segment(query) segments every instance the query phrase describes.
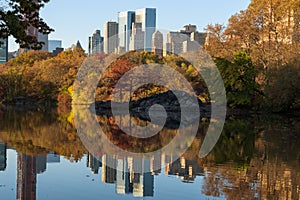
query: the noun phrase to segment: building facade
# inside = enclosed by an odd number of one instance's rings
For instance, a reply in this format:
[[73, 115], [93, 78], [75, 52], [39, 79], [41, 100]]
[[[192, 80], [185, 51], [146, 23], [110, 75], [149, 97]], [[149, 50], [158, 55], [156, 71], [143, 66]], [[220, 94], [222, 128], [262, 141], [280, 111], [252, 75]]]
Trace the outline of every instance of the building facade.
[[103, 40], [104, 40], [102, 36], [101, 38], [101, 31], [99, 30], [95, 30], [92, 36], [90, 37], [89, 38], [89, 55], [92, 56], [90, 55], [95, 55], [97, 53], [103, 52]]
[[107, 54], [114, 52], [115, 52], [118, 47], [118, 40], [119, 24], [116, 22], [106, 22], [104, 26], [104, 52]]
[[152, 40], [152, 52], [156, 54], [156, 55], [163, 56], [163, 35], [160, 31], [156, 31], [153, 35]]
[[186, 34], [179, 32], [168, 32], [167, 35], [167, 45], [166, 43], [167, 49], [167, 54], [171, 54], [170, 53], [178, 55], [179, 54], [183, 52], [183, 42], [188, 41], [190, 40], [189, 36]]
[[197, 27], [198, 26], [189, 24], [184, 26], [184, 29], [177, 32], [168, 32], [167, 35], [167, 40], [165, 54], [168, 54], [173, 53], [179, 55], [177, 54], [184, 53], [190, 51], [198, 51], [200, 47], [201, 46], [205, 45], [207, 38], [207, 34], [205, 33], [199, 32], [197, 31]]
[[[132, 31], [132, 25], [135, 21], [135, 12], [133, 11], [123, 11], [125, 12], [120, 12], [118, 13], [119, 31], [119, 52], [120, 50], [124, 51], [128, 51], [129, 50], [130, 38]], [[122, 53], [121, 51], [120, 53]]]
[[39, 42], [43, 42], [43, 44], [41, 50], [44, 51], [48, 51], [48, 34], [38, 33], [38, 40]]
[[130, 39], [130, 44], [129, 49], [130, 51], [134, 50], [139, 51], [144, 51], [144, 36], [145, 34], [143, 30], [142, 32], [142, 24], [140, 23], [133, 23], [132, 26], [133, 28], [132, 33]]
[[8, 60], [8, 39], [6, 39], [0, 38], [0, 64], [6, 63]]
[[56, 50], [56, 48], [62, 48], [62, 41], [60, 40], [49, 40], [48, 45], [48, 51], [50, 52], [54, 52], [52, 51]]
[[142, 30], [145, 32], [144, 37], [144, 46], [145, 50], [150, 52], [152, 48], [152, 37], [156, 30], [156, 8], [144, 8], [136, 10], [136, 18], [135, 22], [137, 23], [141, 23], [142, 25]]

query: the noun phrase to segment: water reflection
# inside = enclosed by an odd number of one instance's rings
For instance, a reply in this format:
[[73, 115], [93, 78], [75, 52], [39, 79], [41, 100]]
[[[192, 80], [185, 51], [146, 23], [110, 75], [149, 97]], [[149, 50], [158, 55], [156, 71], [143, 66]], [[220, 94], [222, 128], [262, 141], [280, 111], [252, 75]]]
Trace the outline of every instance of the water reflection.
[[[92, 177], [99, 175], [99, 179], [95, 179], [97, 187], [101, 187], [101, 182], [106, 185], [112, 185], [119, 198], [126, 197], [150, 197], [154, 199], [195, 199], [212, 198], [235, 199], [300, 199], [300, 137], [299, 133], [300, 123], [296, 118], [271, 116], [265, 117], [261, 116], [249, 118], [241, 118], [231, 117], [227, 119], [222, 135], [219, 142], [210, 155], [203, 159], [197, 157], [207, 127], [208, 119], [201, 119], [199, 132], [187, 152], [178, 159], [174, 156], [165, 154], [150, 158], [142, 158], [124, 157], [113, 154], [94, 155], [88, 152], [82, 144], [72, 123], [72, 117], [67, 113], [60, 113], [53, 111], [47, 113], [36, 111], [25, 111], [9, 110], [1, 113], [0, 130], [0, 176], [10, 175], [8, 171], [12, 166], [7, 164], [7, 160], [11, 159], [7, 151], [16, 151], [16, 172], [15, 177], [8, 177], [17, 181], [14, 189], [16, 199], [27, 200], [44, 199], [38, 195], [40, 189], [39, 184], [49, 184], [44, 182], [39, 182], [39, 176], [44, 176], [50, 182], [51, 177], [50, 172], [61, 166], [67, 170], [75, 170], [68, 167], [65, 162], [60, 162], [67, 159], [69, 163], [78, 163], [87, 162], [75, 172], [85, 173], [84, 165], [89, 169]], [[118, 135], [113, 119], [109, 116], [98, 116], [99, 122], [105, 128], [110, 139], [115, 142], [119, 139], [126, 139], [125, 135]], [[152, 142], [162, 144], [170, 139], [176, 130], [166, 128]], [[113, 194], [106, 191], [98, 191], [94, 189], [92, 193], [84, 194], [91, 199], [96, 199], [96, 193], [100, 192], [108, 198], [113, 199]], [[128, 141], [124, 142], [118, 141], [124, 148], [128, 148], [135, 142], [136, 147], [141, 148], [143, 143], [136, 141]], [[91, 182], [74, 180], [73, 184], [86, 189], [90, 187]], [[191, 189], [190, 192], [178, 190], [174, 185], [177, 181], [185, 185], [185, 190]], [[67, 190], [61, 195], [66, 199], [71, 194]], [[0, 195], [7, 199], [4, 190], [0, 187]], [[7, 183], [0, 179], [0, 186], [6, 185]], [[47, 169], [52, 162], [58, 164]], [[141, 124], [146, 122], [136, 119], [134, 120]], [[145, 173], [138, 173], [140, 168], [144, 169]], [[64, 176], [63, 172], [58, 171], [59, 176]], [[159, 168], [165, 166], [164, 170]], [[171, 178], [176, 177], [181, 180]]]

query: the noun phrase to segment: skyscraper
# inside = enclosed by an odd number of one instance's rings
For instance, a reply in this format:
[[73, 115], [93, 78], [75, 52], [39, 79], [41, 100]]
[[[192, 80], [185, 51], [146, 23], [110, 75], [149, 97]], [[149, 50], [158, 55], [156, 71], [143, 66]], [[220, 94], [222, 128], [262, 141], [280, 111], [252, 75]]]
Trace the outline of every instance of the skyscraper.
[[202, 33], [197, 31], [197, 27], [198, 26], [189, 24], [184, 26], [184, 29], [177, 32], [171, 32], [167, 33], [166, 54], [173, 53], [178, 55], [179, 54], [183, 52], [194, 51], [198, 51], [199, 47], [202, 45], [204, 45], [207, 39], [207, 35], [206, 33]]
[[115, 52], [115, 51], [118, 46], [118, 36], [119, 24], [116, 22], [106, 22], [104, 26], [104, 52], [108, 54], [109, 53]]
[[60, 40], [49, 40], [48, 45], [48, 51], [50, 52], [54, 52], [52, 51], [56, 50], [56, 48], [62, 48], [62, 41]]
[[48, 34], [44, 34], [39, 32], [38, 35], [38, 40], [39, 42], [43, 42], [44, 43], [41, 49], [43, 51], [48, 51]]
[[140, 23], [133, 23], [132, 27], [132, 33], [130, 39], [130, 43], [129, 48], [130, 52], [132, 50], [143, 51], [144, 49], [144, 36], [145, 34], [143, 30], [142, 32], [142, 24]]
[[124, 51], [128, 51], [129, 49], [130, 38], [132, 30], [132, 25], [135, 21], [135, 12], [133, 11], [125, 11], [123, 12], [119, 12], [118, 16], [119, 28], [119, 49], [121, 49]]
[[93, 55], [97, 53], [103, 52], [103, 37], [101, 37], [101, 31], [99, 30], [95, 30], [92, 36], [90, 37], [89, 38], [89, 55]]
[[189, 36], [186, 34], [179, 32], [168, 32], [167, 35], [167, 45], [166, 43], [167, 50], [167, 54], [172, 53], [177, 55], [181, 53], [182, 53], [183, 49], [183, 42], [188, 41], [190, 40]]
[[135, 22], [137, 23], [141, 23], [142, 25], [142, 30], [145, 32], [144, 37], [144, 46], [146, 51], [151, 51], [152, 47], [152, 37], [154, 33], [156, 30], [156, 8], [144, 8], [136, 10], [136, 18]]
[[8, 61], [8, 40], [6, 37], [5, 39], [1, 38], [0, 39], [0, 64], [5, 63]]
[[153, 35], [152, 40], [152, 52], [156, 54], [156, 55], [163, 56], [163, 35], [160, 31], [156, 31]]

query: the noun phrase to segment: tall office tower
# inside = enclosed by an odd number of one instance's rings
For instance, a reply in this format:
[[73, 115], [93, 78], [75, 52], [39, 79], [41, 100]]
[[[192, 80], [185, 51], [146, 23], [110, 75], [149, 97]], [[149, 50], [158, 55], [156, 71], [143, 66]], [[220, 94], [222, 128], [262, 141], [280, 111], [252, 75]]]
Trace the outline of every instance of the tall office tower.
[[145, 50], [150, 52], [152, 48], [152, 37], [154, 33], [156, 30], [156, 8], [144, 8], [136, 10], [136, 18], [135, 22], [137, 23], [141, 23], [142, 25], [142, 29], [145, 33], [144, 38], [145, 36], [144, 43]]
[[80, 48], [83, 49], [81, 44], [79, 40], [77, 40], [76, 44], [72, 45], [72, 49], [74, 49], [76, 46], [76, 48]]
[[202, 33], [197, 31], [197, 27], [198, 26], [189, 24], [189, 25], [184, 26], [184, 30], [181, 30], [177, 32], [171, 32], [167, 33], [166, 53], [165, 54], [173, 53], [175, 54], [179, 54], [183, 52], [194, 51], [198, 51], [200, 46], [205, 44], [207, 39], [207, 35], [206, 33]]
[[144, 51], [144, 36], [145, 34], [143, 30], [142, 32], [142, 24], [140, 23], [133, 23], [132, 26], [132, 33], [130, 38], [130, 42], [129, 49], [130, 51], [134, 50], [139, 51]]
[[2, 39], [4, 38], [0, 38], [0, 64], [6, 63], [8, 60], [8, 39], [6, 38]]
[[190, 39], [188, 35], [180, 32], [168, 32], [167, 35], [167, 43], [166, 45], [168, 49], [167, 52], [167, 54], [172, 53], [177, 55], [181, 53], [182, 53], [183, 49], [183, 42], [188, 41], [190, 41]]
[[[133, 11], [123, 11], [125, 12], [120, 12], [118, 13], [119, 31], [119, 51], [124, 51], [128, 51], [129, 49], [130, 38], [132, 30], [132, 23], [136, 22], [135, 21], [135, 12]], [[121, 53], [123, 52], [119, 52]]]
[[156, 54], [156, 55], [163, 56], [163, 35], [160, 31], [156, 31], [153, 35], [152, 40], [152, 52]]
[[104, 26], [104, 52], [107, 54], [114, 52], [115, 52], [118, 46], [118, 40], [119, 40], [118, 36], [119, 24], [116, 22], [106, 22]]
[[41, 50], [44, 51], [48, 51], [48, 34], [38, 33], [38, 40], [39, 42], [43, 42], [44, 43]]
[[60, 40], [49, 40], [48, 45], [48, 51], [50, 52], [54, 52], [52, 51], [56, 50], [56, 48], [62, 48], [62, 41]]
[[34, 200], [36, 199], [36, 181], [37, 183], [36, 174], [36, 157], [32, 156], [29, 156], [24, 154], [18, 153], [17, 162], [17, 190], [16, 199], [21, 200], [27, 199]]
[[186, 53], [187, 52], [197, 52], [199, 50], [200, 46], [198, 42], [196, 41], [184, 41], [183, 43], [182, 52]]
[[95, 54], [98, 53], [103, 52], [103, 37], [101, 37], [101, 31], [99, 30], [95, 30], [92, 36], [90, 37], [89, 38], [89, 54], [90, 56]]
[[7, 155], [6, 157], [7, 152], [7, 148], [5, 143], [0, 142], [0, 171], [5, 171], [7, 164]]
[[208, 37], [208, 34], [207, 33], [199, 32], [193, 32], [190, 37], [191, 41], [195, 41], [199, 43], [198, 44], [202, 46], [206, 44], [205, 43]]

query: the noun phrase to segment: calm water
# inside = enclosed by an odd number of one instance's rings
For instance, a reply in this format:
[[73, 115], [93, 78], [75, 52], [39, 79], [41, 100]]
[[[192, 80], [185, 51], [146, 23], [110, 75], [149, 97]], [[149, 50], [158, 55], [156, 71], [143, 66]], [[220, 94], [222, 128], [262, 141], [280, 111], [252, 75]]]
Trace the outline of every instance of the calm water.
[[[161, 200], [200, 199], [285, 199], [296, 200], [300, 198], [300, 120], [294, 117], [282, 116], [255, 116], [247, 118], [229, 117], [225, 124], [224, 130], [218, 143], [210, 154], [202, 160], [197, 157], [208, 123], [208, 119], [201, 119], [199, 130], [188, 151], [177, 160], [168, 154], [148, 160], [119, 157], [113, 154], [91, 155], [83, 144], [74, 125], [72, 116], [67, 110], [59, 109], [45, 112], [41, 111], [0, 111], [0, 198], [6, 200], [20, 199], [25, 200], [42, 200], [46, 199], [55, 200], [64, 200], [129, 199], [157, 199]], [[122, 135], [115, 126], [114, 121], [127, 117], [123, 116], [118, 119], [103, 115], [96, 117], [110, 140], [126, 149], [135, 151], [142, 148], [146, 144], [133, 140], [124, 142], [126, 136]], [[153, 144], [163, 144], [175, 135], [177, 130], [164, 128], [158, 136], [153, 138], [147, 145], [148, 149], [157, 148]], [[138, 164], [150, 170], [150, 172], [140, 174], [135, 172], [135, 168]], [[151, 170], [156, 166], [160, 166], [172, 162], [160, 170]], [[142, 124], [147, 122], [137, 119], [131, 120]], [[116, 165], [116, 170], [107, 165]]]

